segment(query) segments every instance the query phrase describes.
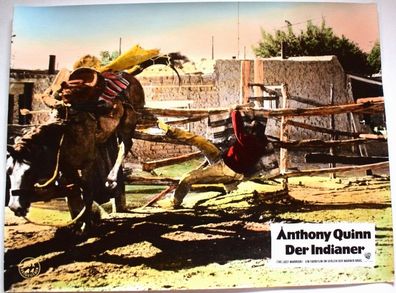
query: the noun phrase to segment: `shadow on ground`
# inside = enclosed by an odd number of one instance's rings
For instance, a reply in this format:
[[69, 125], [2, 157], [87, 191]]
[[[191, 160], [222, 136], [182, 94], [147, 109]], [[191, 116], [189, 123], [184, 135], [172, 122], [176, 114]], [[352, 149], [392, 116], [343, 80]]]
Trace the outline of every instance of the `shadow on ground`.
[[[155, 269], [176, 271], [182, 269], [208, 265], [214, 263], [223, 264], [233, 260], [270, 259], [271, 248], [270, 233], [267, 221], [276, 222], [280, 221], [295, 222], [295, 218], [286, 219], [280, 216], [287, 212], [297, 212], [302, 213], [316, 211], [363, 209], [377, 209], [381, 210], [392, 206], [387, 203], [335, 203], [327, 204], [297, 200], [285, 193], [282, 197], [277, 196], [276, 200], [257, 201], [257, 195], [253, 197], [251, 204], [245, 210], [221, 209], [206, 209], [198, 204], [195, 209], [189, 209], [177, 211], [166, 211], [136, 216], [132, 213], [124, 217], [111, 218], [103, 221], [89, 236], [89, 240], [72, 237], [70, 233], [58, 231], [53, 237], [18, 248], [9, 248], [5, 253], [5, 289], [9, 290], [14, 284], [24, 280], [18, 272], [18, 263], [26, 257], [37, 258], [41, 256], [45, 256], [40, 262], [42, 274], [53, 268], [76, 262], [88, 262], [95, 261], [107, 264], [116, 264], [126, 266], [144, 265]], [[143, 241], [149, 242], [160, 251], [150, 257], [110, 254], [109, 251]], [[254, 228], [246, 223], [258, 224]]]

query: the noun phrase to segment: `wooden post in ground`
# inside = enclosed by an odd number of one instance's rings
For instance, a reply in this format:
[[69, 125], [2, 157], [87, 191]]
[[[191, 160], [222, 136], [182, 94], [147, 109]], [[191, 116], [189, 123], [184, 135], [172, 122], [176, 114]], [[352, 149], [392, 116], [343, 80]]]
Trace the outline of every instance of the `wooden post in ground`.
[[[283, 148], [280, 148], [280, 173], [284, 175], [287, 171], [287, 167], [288, 153], [287, 149]], [[287, 118], [284, 116], [281, 117], [280, 136], [280, 141], [282, 142], [286, 142], [288, 141], [287, 130]], [[286, 84], [282, 84], [281, 90], [282, 96], [282, 103], [281, 105], [283, 109], [286, 109], [287, 107], [288, 93]], [[282, 184], [284, 189], [288, 189], [287, 183], [287, 178], [285, 178], [283, 184]]]
[[250, 90], [249, 84], [250, 80], [250, 68], [251, 68], [249, 60], [242, 60], [241, 63], [241, 75], [240, 94], [240, 104], [245, 104], [249, 102]]
[[[254, 59], [254, 83], [263, 85], [264, 83], [264, 75], [263, 60], [258, 59]], [[263, 107], [263, 88], [259, 86], [253, 86], [254, 102], [255, 107]]]
[[[330, 105], [334, 106], [334, 88], [332, 82], [330, 85]], [[330, 122], [330, 127], [332, 131], [335, 131], [335, 116], [333, 115], [331, 115]], [[330, 155], [335, 155], [335, 149], [332, 147], [331, 146], [329, 151]], [[336, 163], [329, 163], [329, 168], [334, 168], [336, 167]], [[332, 178], [332, 179], [336, 178], [336, 173], [330, 173], [330, 178]], [[336, 140], [337, 138], [338, 137], [334, 134], [332, 134], [331, 137], [332, 140]]]
[[[350, 122], [351, 120], [352, 131], [357, 132], [359, 130], [357, 126], [358, 124], [357, 119], [352, 112], [350, 114], [349, 112]], [[364, 157], [368, 157], [368, 154], [366, 146], [364, 145], [359, 144], [358, 147], [359, 152], [360, 156]], [[373, 175], [373, 171], [371, 169], [367, 169], [366, 171], [366, 175], [371, 176], [369, 175]]]

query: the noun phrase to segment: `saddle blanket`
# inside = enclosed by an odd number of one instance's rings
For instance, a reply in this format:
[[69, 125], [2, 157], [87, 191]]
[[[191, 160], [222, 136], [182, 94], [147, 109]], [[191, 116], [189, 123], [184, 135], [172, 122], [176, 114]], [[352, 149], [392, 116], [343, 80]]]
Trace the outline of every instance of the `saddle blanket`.
[[112, 103], [115, 97], [119, 96], [128, 86], [129, 82], [123, 77], [121, 72], [117, 73], [107, 72], [105, 72], [101, 74], [105, 79], [105, 88], [103, 92], [99, 97], [98, 99], [104, 101], [108, 103]]

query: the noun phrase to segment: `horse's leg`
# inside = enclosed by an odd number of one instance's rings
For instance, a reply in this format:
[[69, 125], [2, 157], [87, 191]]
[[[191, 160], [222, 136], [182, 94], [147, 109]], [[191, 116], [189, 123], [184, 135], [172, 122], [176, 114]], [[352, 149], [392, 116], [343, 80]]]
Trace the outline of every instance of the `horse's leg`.
[[124, 212], [128, 211], [127, 207], [126, 202], [125, 192], [112, 199], [112, 212], [114, 213], [119, 212], [117, 213]]
[[106, 183], [106, 187], [110, 189], [114, 189], [117, 185], [117, 176], [120, 169], [122, 165], [122, 163], [126, 155], [125, 146], [125, 144], [122, 140], [121, 142], [118, 146], [118, 152], [117, 157], [115, 163], [109, 173], [107, 177]]
[[[145, 104], [144, 90], [140, 83], [136, 78], [129, 74], [124, 73], [124, 77], [130, 82], [126, 95], [128, 102], [122, 104], [124, 110], [122, 118], [121, 118], [117, 133], [121, 140], [116, 162], [108, 175], [106, 185], [109, 188], [115, 188], [117, 184], [124, 184], [123, 179], [122, 168], [121, 168], [123, 160], [132, 147], [132, 137], [138, 121], [139, 115], [135, 110], [135, 109], [139, 110], [143, 108]], [[126, 210], [125, 188], [123, 185], [121, 194], [113, 199], [113, 211], [122, 211]]]
[[123, 212], [127, 211], [125, 189], [124, 177], [123, 168], [120, 168], [118, 174], [117, 179], [117, 183], [118, 187], [117, 190], [117, 194], [111, 199], [112, 207], [112, 212], [114, 213], [119, 212]]
[[[120, 185], [124, 184], [123, 180], [124, 180], [123, 175], [122, 164], [124, 160], [128, 150], [131, 148], [132, 144], [121, 138], [121, 142], [118, 148], [118, 153], [116, 161], [113, 167], [109, 173], [105, 184], [108, 189], [114, 190], [118, 186], [120, 190], [120, 194], [114, 197], [112, 201], [112, 212], [121, 212], [127, 210], [126, 206], [125, 187]], [[128, 141], [132, 142], [132, 138]]]
[[79, 188], [77, 187], [73, 187], [73, 188], [67, 196], [67, 201], [70, 214], [72, 219], [75, 219], [80, 213], [83, 209], [84, 208], [84, 204], [83, 200], [81, 196], [81, 192]]
[[118, 147], [118, 152], [115, 164], [109, 173], [107, 179], [106, 186], [111, 189], [114, 189], [117, 185], [117, 179], [119, 171], [126, 156], [132, 147], [133, 143], [132, 138], [137, 122], [137, 114], [132, 107], [128, 105], [124, 105], [124, 115], [120, 123], [117, 133], [120, 138], [120, 143]]

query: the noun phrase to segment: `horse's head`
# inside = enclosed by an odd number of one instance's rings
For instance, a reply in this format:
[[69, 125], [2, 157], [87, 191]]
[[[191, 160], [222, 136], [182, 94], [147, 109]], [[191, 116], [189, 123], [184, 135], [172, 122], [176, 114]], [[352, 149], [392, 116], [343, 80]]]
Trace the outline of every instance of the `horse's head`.
[[61, 96], [63, 101], [70, 104], [75, 105], [82, 105], [90, 103], [96, 102], [99, 96], [103, 91], [105, 84], [104, 79], [101, 74], [93, 69], [89, 68], [78, 68], [70, 74], [69, 80], [62, 83], [61, 86]]
[[25, 216], [27, 213], [31, 202], [30, 195], [31, 191], [33, 191], [33, 186], [32, 184], [34, 175], [32, 165], [30, 161], [23, 159], [13, 147], [9, 147], [7, 154], [6, 168], [7, 176], [7, 189], [8, 207], [18, 216]]
[[7, 147], [7, 159], [6, 163], [7, 185], [7, 189], [8, 207], [18, 216], [26, 216], [31, 202], [41, 200], [35, 184], [44, 182], [50, 178], [53, 173], [56, 157], [57, 148], [52, 145], [52, 141], [56, 142], [59, 138], [58, 133], [50, 133], [54, 131], [52, 130], [47, 132], [47, 131], [32, 133], [22, 137], [15, 145]]

